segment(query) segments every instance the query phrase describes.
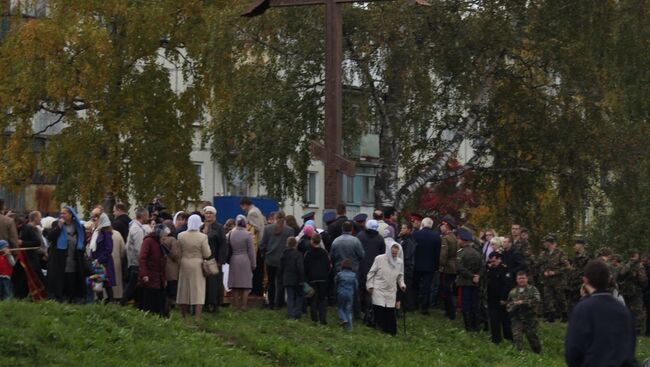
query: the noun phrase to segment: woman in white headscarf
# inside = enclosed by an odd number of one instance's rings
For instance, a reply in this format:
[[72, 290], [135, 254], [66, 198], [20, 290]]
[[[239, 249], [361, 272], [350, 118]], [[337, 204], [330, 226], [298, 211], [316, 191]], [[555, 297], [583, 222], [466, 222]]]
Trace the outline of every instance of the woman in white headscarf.
[[390, 237], [386, 239], [386, 253], [376, 257], [372, 266], [367, 276], [366, 287], [372, 298], [373, 308], [377, 327], [381, 327], [384, 332], [394, 335], [397, 333], [396, 314], [395, 307], [396, 303], [398, 286], [405, 293], [406, 287], [404, 280], [404, 266], [401, 246]]
[[200, 319], [202, 309], [205, 302], [206, 281], [202, 269], [202, 262], [211, 255], [207, 236], [199, 231], [202, 225], [200, 216], [196, 215], [191, 215], [188, 221], [188, 230], [178, 235], [181, 251], [181, 256], [176, 303], [180, 305], [182, 316], [186, 317], [188, 311], [189, 305], [195, 305], [195, 319]]
[[[92, 259], [96, 260], [106, 268], [106, 278], [103, 289], [106, 293], [108, 302], [112, 302], [114, 297], [113, 288], [116, 284], [115, 270], [112, 252], [113, 252], [113, 232], [110, 220], [106, 213], [101, 213], [98, 219], [95, 230], [93, 231], [89, 247], [89, 251], [91, 255]], [[103, 299], [103, 291], [97, 294], [99, 299]]]

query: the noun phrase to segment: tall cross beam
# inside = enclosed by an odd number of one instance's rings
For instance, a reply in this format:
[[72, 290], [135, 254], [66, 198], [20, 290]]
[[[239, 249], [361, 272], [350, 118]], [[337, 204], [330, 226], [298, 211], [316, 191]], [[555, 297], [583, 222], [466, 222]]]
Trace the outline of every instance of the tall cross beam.
[[[349, 176], [355, 175], [355, 162], [343, 156], [341, 147], [342, 135], [342, 54], [342, 21], [341, 4], [384, 1], [394, 1], [392, 0], [258, 0], [241, 16], [252, 17], [261, 15], [270, 8], [277, 7], [320, 5], [326, 5], [325, 26], [325, 48], [325, 131], [324, 144], [312, 141], [311, 152], [315, 158], [323, 161], [325, 168], [325, 208], [335, 208], [341, 200], [341, 189], [339, 173], [344, 173]], [[424, 0], [410, 0], [411, 3], [422, 5], [430, 5]]]

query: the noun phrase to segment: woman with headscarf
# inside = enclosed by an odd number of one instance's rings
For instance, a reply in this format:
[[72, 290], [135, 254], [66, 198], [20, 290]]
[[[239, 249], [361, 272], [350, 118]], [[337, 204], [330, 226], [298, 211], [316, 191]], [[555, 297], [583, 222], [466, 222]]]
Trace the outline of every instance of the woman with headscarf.
[[227, 260], [228, 248], [223, 225], [217, 222], [216, 209], [212, 206], [205, 206], [202, 212], [205, 220], [201, 232], [207, 235], [212, 257], [216, 259], [220, 273], [206, 277], [206, 295], [205, 303], [207, 312], [217, 312], [219, 307], [223, 302], [224, 291], [222, 266]]
[[166, 283], [166, 277], [165, 273], [166, 263], [166, 249], [161, 242], [162, 238], [169, 235], [170, 231], [164, 224], [157, 224], [153, 232], [145, 236], [141, 247], [139, 259], [139, 284], [142, 289], [142, 296], [138, 306], [141, 310], [156, 313], [162, 316], [166, 314], [166, 295], [165, 291]]
[[406, 287], [404, 280], [404, 266], [402, 258], [402, 247], [390, 237], [386, 239], [386, 253], [376, 257], [372, 266], [367, 276], [366, 287], [371, 296], [377, 327], [381, 327], [384, 332], [394, 335], [397, 333], [396, 316], [396, 311], [395, 307], [398, 286], [405, 293]]
[[246, 217], [242, 215], [238, 215], [235, 220], [236, 226], [228, 235], [231, 250], [230, 267], [228, 279], [228, 286], [231, 290], [233, 305], [235, 309], [244, 311], [247, 307], [247, 301], [250, 290], [252, 287], [252, 281], [253, 271], [256, 267], [256, 256], [251, 233], [246, 229], [247, 225]]
[[59, 220], [53, 224], [52, 228], [48, 235], [50, 243], [47, 278], [47, 290], [49, 298], [60, 301], [78, 302], [83, 299], [85, 292], [85, 278], [87, 270], [84, 259], [85, 231], [75, 211], [71, 207], [67, 206], [61, 210]]
[[[93, 231], [89, 246], [90, 255], [93, 260], [97, 260], [99, 264], [103, 265], [106, 271], [106, 278], [103, 289], [106, 291], [108, 303], [114, 300], [113, 288], [116, 284], [115, 270], [113, 258], [112, 254], [113, 250], [113, 231], [110, 220], [104, 212], [99, 217], [95, 230]], [[99, 299], [103, 299], [103, 292], [98, 294]]]
[[203, 273], [202, 266], [203, 260], [211, 256], [211, 253], [207, 236], [199, 231], [202, 225], [200, 216], [195, 214], [190, 216], [188, 223], [188, 230], [178, 235], [181, 251], [181, 256], [176, 303], [180, 305], [182, 316], [185, 318], [188, 312], [189, 304], [195, 306], [195, 319], [200, 319], [202, 309], [205, 302], [206, 279]]
[[170, 230], [164, 232], [165, 234], [161, 240], [161, 245], [164, 246], [164, 251], [167, 255], [167, 258], [165, 271], [167, 283], [166, 290], [167, 300], [168, 298], [167, 307], [167, 313], [175, 301], [177, 296], [178, 282], [181, 254], [180, 249], [180, 245], [175, 236], [175, 227], [170, 220], [167, 220], [162, 223]]

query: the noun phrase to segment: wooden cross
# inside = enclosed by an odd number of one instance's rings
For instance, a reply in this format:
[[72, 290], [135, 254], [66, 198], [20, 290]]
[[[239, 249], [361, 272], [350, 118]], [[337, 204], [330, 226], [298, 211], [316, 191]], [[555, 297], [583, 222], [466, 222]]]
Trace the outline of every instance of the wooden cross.
[[[318, 5], [325, 4], [326, 8], [325, 22], [326, 28], [325, 96], [325, 132], [324, 145], [318, 142], [312, 142], [311, 152], [314, 157], [324, 162], [325, 170], [325, 208], [335, 208], [341, 200], [340, 172], [352, 177], [355, 173], [355, 162], [343, 156], [341, 147], [342, 133], [342, 46], [343, 39], [342, 32], [342, 22], [341, 3], [385, 1], [393, 0], [258, 0], [242, 15], [248, 17], [262, 15], [268, 8], [275, 7]], [[425, 0], [409, 0], [420, 5], [429, 5]]]

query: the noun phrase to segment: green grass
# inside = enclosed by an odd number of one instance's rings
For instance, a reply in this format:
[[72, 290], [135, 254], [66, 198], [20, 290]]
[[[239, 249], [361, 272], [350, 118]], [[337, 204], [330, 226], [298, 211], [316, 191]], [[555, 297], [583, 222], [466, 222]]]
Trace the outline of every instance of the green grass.
[[[22, 366], [45, 365], [146, 366], [153, 365], [216, 366], [375, 366], [384, 364], [402, 366], [563, 366], [563, 345], [565, 325], [541, 323], [540, 334], [544, 351], [540, 357], [528, 350], [522, 353], [513, 349], [509, 343], [494, 345], [490, 342], [488, 333], [471, 334], [463, 331], [461, 321], [448, 321], [437, 312], [427, 317], [414, 314], [407, 315], [407, 335], [402, 334], [402, 320], [398, 320], [400, 330], [396, 338], [358, 324], [352, 332], [345, 332], [338, 327], [334, 310], [330, 308], [328, 316], [330, 324], [326, 326], [317, 325], [305, 318], [297, 322], [285, 319], [284, 311], [251, 310], [242, 314], [225, 309], [217, 315], [207, 314], [198, 325], [190, 320], [184, 321], [176, 314], [168, 321], [127, 308], [95, 305], [77, 306], [43, 303], [37, 304], [13, 301], [0, 303], [0, 311], [4, 316], [0, 325], [2, 365]], [[641, 337], [637, 348], [639, 359], [650, 357], [650, 339]]]

